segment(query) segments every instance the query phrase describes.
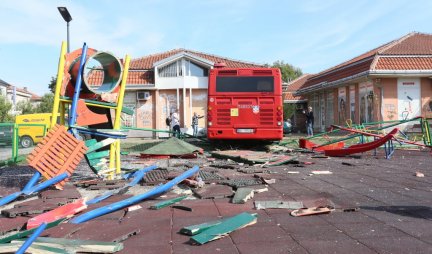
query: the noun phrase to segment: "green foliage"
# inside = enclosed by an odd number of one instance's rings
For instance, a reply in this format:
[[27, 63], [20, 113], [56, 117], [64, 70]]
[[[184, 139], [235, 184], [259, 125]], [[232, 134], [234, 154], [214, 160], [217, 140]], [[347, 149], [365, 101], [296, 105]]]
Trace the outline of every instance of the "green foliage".
[[294, 114], [296, 110], [296, 104], [290, 103], [284, 103], [283, 106], [283, 112], [284, 120], [288, 119], [292, 119], [291, 118]]
[[30, 101], [24, 100], [23, 101], [19, 101], [16, 106], [16, 111], [20, 111], [22, 115], [23, 114], [31, 114], [35, 112], [35, 108], [33, 106]]
[[35, 110], [35, 113], [51, 113], [54, 101], [54, 96], [52, 93], [48, 93], [44, 95], [43, 94], [41, 101], [39, 105], [38, 104]]
[[0, 122], [10, 122], [14, 120], [12, 116], [8, 114], [11, 109], [12, 107], [12, 104], [8, 102], [5, 96], [1, 95], [0, 96]]
[[48, 83], [49, 88], [52, 93], [55, 93], [55, 90], [57, 78], [55, 77], [51, 77], [51, 80], [49, 84]]
[[278, 60], [273, 63], [271, 67], [280, 69], [282, 75], [282, 79], [284, 82], [288, 82], [293, 80], [299, 77], [303, 74], [301, 69], [290, 64], [286, 63], [283, 62], [285, 61], [280, 61]]

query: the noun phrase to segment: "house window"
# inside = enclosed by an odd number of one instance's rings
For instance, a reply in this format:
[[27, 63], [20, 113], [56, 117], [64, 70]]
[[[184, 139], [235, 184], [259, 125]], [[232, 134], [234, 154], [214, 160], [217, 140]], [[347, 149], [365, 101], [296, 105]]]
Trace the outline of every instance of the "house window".
[[168, 65], [161, 67], [158, 69], [159, 77], [175, 77], [182, 76], [182, 68], [181, 61], [177, 61]]
[[188, 60], [186, 60], [185, 63], [185, 76], [205, 77], [209, 76], [208, 75], [208, 69], [206, 68], [204, 68]]

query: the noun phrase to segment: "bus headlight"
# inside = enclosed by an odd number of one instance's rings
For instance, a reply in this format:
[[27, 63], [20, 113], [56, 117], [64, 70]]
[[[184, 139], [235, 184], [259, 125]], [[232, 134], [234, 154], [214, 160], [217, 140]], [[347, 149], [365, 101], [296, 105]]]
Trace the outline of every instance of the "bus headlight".
[[212, 126], [212, 122], [208, 122], [208, 126]]
[[277, 122], [277, 125], [280, 126], [283, 124], [281, 122]]

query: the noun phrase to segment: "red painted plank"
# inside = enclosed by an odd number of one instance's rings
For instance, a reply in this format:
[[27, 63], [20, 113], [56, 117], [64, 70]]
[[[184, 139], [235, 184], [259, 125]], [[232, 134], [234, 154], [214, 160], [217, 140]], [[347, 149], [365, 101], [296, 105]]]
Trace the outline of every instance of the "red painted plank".
[[53, 210], [35, 217], [28, 220], [27, 225], [27, 229], [31, 229], [37, 227], [43, 223], [50, 223], [62, 218], [68, 218], [81, 211], [85, 210], [88, 207], [85, 203], [85, 199], [81, 199], [73, 203], [67, 204], [63, 206], [61, 206]]

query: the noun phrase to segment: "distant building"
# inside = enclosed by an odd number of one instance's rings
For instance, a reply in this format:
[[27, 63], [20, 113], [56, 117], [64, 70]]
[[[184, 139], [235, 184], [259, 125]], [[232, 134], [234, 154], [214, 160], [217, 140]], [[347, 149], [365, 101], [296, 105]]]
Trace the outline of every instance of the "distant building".
[[315, 120], [315, 130], [326, 131], [332, 124], [361, 123], [395, 120], [409, 119], [417, 116], [432, 117], [432, 35], [414, 32], [378, 47], [345, 62], [316, 74], [309, 76], [302, 86], [294, 94], [305, 97], [314, 110]]
[[8, 102], [9, 102], [13, 105], [10, 113], [12, 114], [16, 114], [21, 113], [16, 111], [16, 106], [19, 102], [24, 101], [31, 102], [35, 102], [40, 101], [41, 97], [35, 94], [34, 94], [27, 90], [27, 87], [21, 88], [19, 88], [8, 83], [0, 79], [0, 95], [5, 96]]
[[[209, 70], [219, 63], [225, 63], [227, 68], [241, 67], [245, 68], [256, 67], [265, 67], [262, 65], [241, 61], [185, 49], [176, 49], [164, 52], [146, 56], [132, 60], [130, 66], [125, 95], [124, 106], [133, 109], [136, 113], [132, 116], [123, 116], [123, 125], [157, 129], [167, 129], [165, 120], [175, 109], [179, 109], [181, 128], [185, 131], [191, 128], [192, 113], [196, 112], [200, 115], [206, 115], [207, 111], [207, 98], [208, 76]], [[206, 127], [206, 120], [199, 120], [199, 127]]]

